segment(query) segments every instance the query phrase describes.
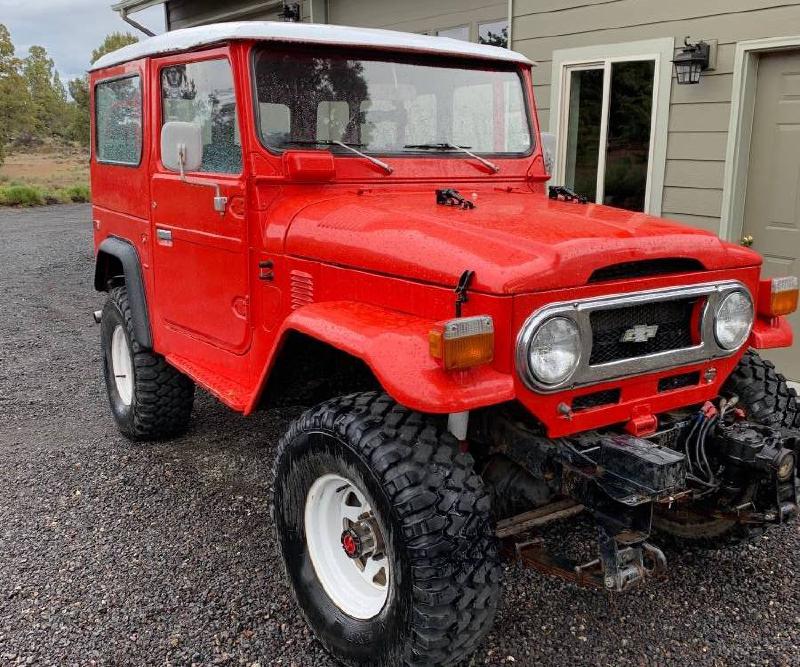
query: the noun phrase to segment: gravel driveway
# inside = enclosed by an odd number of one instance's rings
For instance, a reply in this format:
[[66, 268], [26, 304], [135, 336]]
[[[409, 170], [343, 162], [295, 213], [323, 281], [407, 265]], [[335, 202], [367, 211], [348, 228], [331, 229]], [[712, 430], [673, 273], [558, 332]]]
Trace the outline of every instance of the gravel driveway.
[[[331, 665], [296, 611], [275, 553], [268, 507], [273, 449], [282, 430], [300, 409], [272, 411], [244, 420], [201, 392], [196, 402], [193, 427], [187, 436], [168, 443], [132, 445], [116, 434], [99, 377], [98, 331], [90, 315], [103, 301], [93, 290], [89, 206], [62, 206], [26, 211], [0, 210], [0, 637], [0, 664], [62, 665], [125, 664]], [[493, 633], [471, 664], [572, 665], [800, 665], [800, 527], [778, 528], [757, 544], [720, 552], [667, 552], [671, 567], [668, 579], [622, 597], [610, 598], [512, 567], [507, 573], [505, 602]], [[550, 537], [590, 537], [584, 523], [576, 531], [556, 527]]]

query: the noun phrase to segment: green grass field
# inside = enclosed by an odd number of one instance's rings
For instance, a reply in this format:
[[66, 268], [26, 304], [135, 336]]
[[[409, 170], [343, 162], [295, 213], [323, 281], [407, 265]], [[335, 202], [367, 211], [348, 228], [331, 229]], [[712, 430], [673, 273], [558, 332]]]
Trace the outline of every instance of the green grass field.
[[74, 146], [46, 144], [39, 147], [28, 149], [18, 149], [7, 156], [4, 163], [0, 168], [0, 205], [11, 206], [36, 206], [59, 203], [85, 202], [90, 200], [89, 179], [89, 156], [85, 150]]

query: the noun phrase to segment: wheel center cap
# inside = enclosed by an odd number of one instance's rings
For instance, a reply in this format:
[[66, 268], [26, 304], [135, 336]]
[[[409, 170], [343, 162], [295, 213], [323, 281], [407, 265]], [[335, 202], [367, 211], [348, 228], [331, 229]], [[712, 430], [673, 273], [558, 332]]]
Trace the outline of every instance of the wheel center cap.
[[354, 559], [361, 557], [361, 542], [357, 533], [351, 529], [347, 529], [342, 533], [341, 540], [342, 547], [349, 558]]

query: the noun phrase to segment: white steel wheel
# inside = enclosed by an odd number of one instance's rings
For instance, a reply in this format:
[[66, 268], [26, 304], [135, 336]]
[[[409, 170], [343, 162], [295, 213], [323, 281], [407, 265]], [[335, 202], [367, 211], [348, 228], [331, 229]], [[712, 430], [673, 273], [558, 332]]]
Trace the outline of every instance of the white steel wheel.
[[371, 619], [379, 614], [387, 602], [391, 577], [391, 566], [385, 552], [385, 544], [380, 524], [364, 494], [354, 483], [338, 475], [326, 473], [313, 483], [307, 494], [304, 515], [307, 548], [318, 579], [323, 588], [334, 604], [351, 617], [363, 620]]
[[113, 331], [111, 345], [111, 369], [114, 376], [116, 389], [123, 404], [129, 407], [132, 403], [134, 382], [132, 358], [126, 335], [122, 325], [117, 325]]

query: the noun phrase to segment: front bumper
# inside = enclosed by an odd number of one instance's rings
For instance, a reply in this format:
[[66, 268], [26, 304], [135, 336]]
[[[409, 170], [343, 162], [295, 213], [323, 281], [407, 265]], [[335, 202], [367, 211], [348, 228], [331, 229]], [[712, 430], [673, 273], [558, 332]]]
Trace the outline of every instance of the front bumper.
[[798, 515], [797, 461], [800, 454], [800, 433], [782, 431], [749, 423], [737, 417], [721, 417], [710, 404], [698, 414], [683, 413], [672, 415], [672, 425], [650, 440], [619, 432], [592, 432], [551, 442], [533, 432], [525, 437], [523, 428], [516, 431], [521, 436], [507, 446], [505, 454], [530, 471], [536, 464], [542, 469], [558, 470], [560, 492], [592, 515], [595, 520], [600, 558], [582, 566], [545, 552], [537, 541], [517, 545], [517, 555], [526, 564], [581, 584], [621, 592], [666, 569], [664, 554], [649, 542], [655, 512], [690, 512], [696, 522], [722, 520], [750, 528], [788, 522]]

